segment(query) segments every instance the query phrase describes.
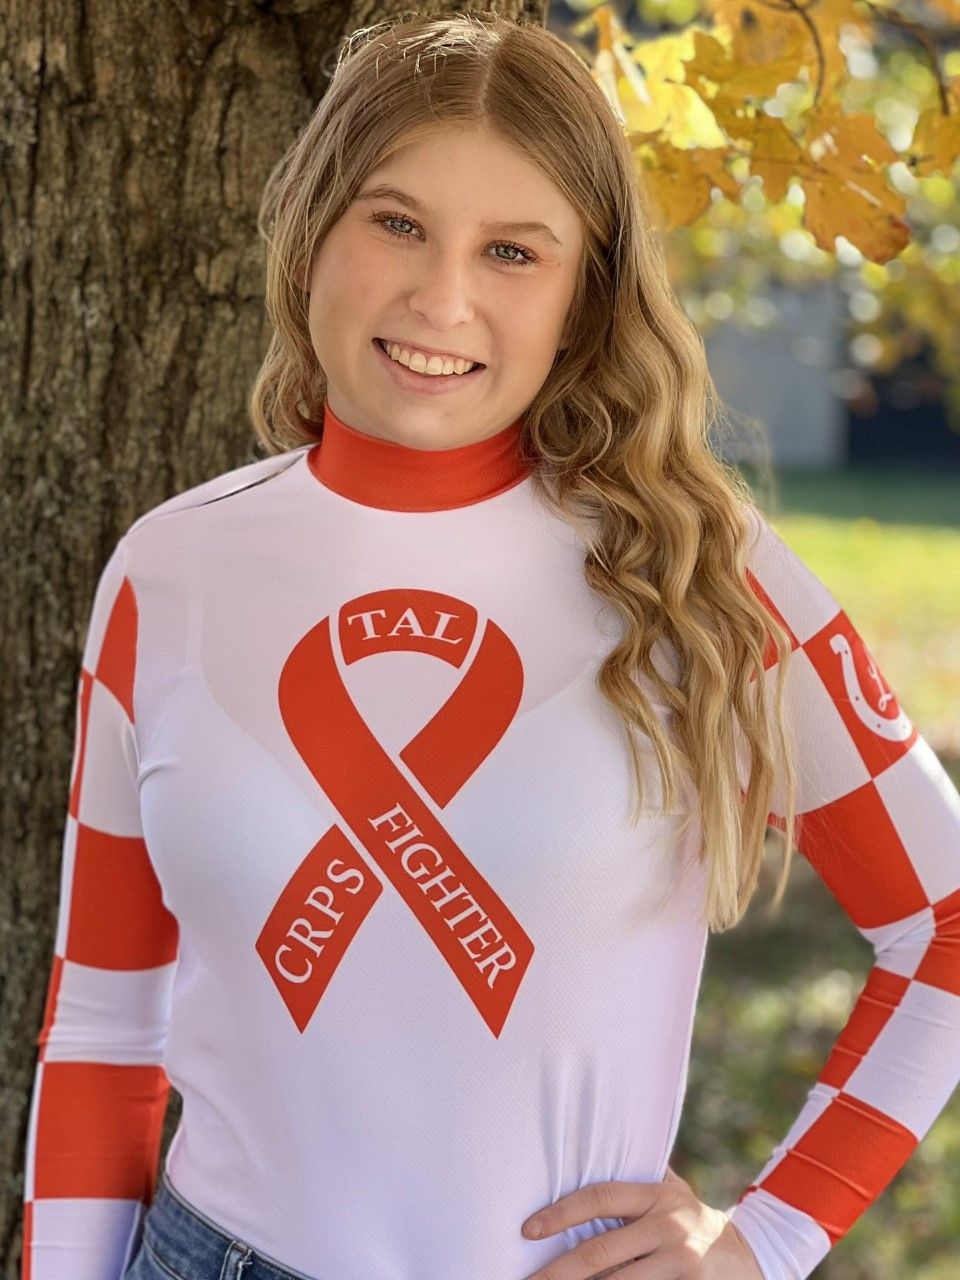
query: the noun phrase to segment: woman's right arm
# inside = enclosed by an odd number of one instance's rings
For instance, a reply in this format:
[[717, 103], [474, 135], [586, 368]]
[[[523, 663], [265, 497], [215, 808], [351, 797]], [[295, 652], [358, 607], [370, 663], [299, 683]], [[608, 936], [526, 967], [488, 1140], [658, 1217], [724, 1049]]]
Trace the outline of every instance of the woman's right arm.
[[141, 830], [133, 690], [137, 657], [137, 601], [121, 537], [99, 578], [84, 646], [76, 702], [75, 740], [62, 851], [58, 918], [30, 1108], [23, 1199], [22, 1280], [120, 1280], [140, 1239], [142, 1217], [155, 1189], [159, 1148], [170, 1085], [162, 1063], [178, 943], [178, 924], [165, 905]]

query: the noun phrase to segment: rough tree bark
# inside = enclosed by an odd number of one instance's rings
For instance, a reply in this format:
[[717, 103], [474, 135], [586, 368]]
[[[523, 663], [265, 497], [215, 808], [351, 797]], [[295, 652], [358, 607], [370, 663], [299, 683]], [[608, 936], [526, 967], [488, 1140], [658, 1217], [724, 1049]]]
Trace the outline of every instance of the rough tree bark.
[[[136, 516], [171, 494], [261, 455], [246, 413], [245, 399], [269, 337], [262, 301], [263, 260], [254, 222], [263, 180], [325, 90], [342, 40], [353, 31], [402, 10], [436, 13], [477, 10], [479, 4], [343, 0], [207, 0], [148, 5], [127, 0], [92, 7], [83, 0], [9, 0], [0, 24], [0, 247], [0, 373], [2, 377], [0, 527], [5, 545], [0, 676], [0, 840], [0, 1262], [5, 1278], [18, 1276], [26, 1125], [56, 917], [80, 656], [97, 576], [117, 539]], [[495, 0], [491, 6], [508, 19], [545, 22], [547, 0]], [[173, 1092], [161, 1147], [164, 1155], [181, 1109]]]

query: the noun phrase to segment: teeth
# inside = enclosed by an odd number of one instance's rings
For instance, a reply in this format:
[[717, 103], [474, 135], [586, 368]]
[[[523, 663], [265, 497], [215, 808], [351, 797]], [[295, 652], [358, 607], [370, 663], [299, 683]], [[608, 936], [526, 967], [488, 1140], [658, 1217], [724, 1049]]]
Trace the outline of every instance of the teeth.
[[397, 344], [384, 341], [384, 347], [390, 358], [408, 367], [413, 371], [430, 376], [434, 376], [455, 374], [462, 375], [475, 367], [474, 362], [437, 356], [427, 357], [424, 353], [403, 348]]

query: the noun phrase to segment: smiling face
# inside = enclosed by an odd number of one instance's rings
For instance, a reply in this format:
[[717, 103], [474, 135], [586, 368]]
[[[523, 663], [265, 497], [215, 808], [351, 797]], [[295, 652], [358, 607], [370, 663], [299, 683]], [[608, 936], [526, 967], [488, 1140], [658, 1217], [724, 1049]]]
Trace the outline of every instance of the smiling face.
[[[579, 216], [555, 185], [519, 151], [486, 130], [447, 124], [411, 143], [366, 175], [357, 196], [316, 248], [309, 281], [309, 324], [313, 348], [327, 378], [327, 397], [332, 413], [355, 429], [421, 449], [452, 448], [484, 439], [518, 420], [535, 396], [554, 363], [574, 295], [582, 244]], [[439, 395], [420, 388], [430, 380], [390, 366], [374, 339], [394, 339], [468, 357], [487, 366], [479, 373], [435, 379], [448, 388]], [[364, 196], [375, 187], [392, 187], [392, 195]], [[505, 225], [537, 222], [550, 230]]]

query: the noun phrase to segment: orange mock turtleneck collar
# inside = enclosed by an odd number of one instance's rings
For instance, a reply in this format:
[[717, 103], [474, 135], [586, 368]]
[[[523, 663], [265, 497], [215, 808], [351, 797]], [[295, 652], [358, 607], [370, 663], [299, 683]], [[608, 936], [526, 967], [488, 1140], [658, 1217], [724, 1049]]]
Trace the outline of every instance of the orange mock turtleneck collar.
[[469, 505], [494, 496], [525, 479], [532, 469], [522, 458], [518, 446], [523, 417], [491, 436], [473, 443], [447, 449], [429, 450], [409, 446], [358, 431], [338, 418], [325, 401], [322, 440], [307, 451], [308, 467], [319, 482], [342, 496], [368, 506], [397, 511], [433, 511]]

